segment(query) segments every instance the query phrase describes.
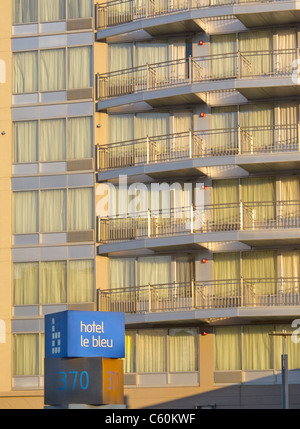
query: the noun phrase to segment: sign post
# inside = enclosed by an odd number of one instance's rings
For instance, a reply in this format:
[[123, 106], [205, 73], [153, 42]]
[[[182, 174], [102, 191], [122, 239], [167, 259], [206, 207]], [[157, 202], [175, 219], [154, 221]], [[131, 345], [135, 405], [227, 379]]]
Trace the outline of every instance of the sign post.
[[45, 394], [45, 405], [59, 407], [65, 407], [71, 404], [82, 404], [98, 406], [111, 405], [124, 405], [124, 388], [123, 359], [125, 355], [125, 322], [124, 313], [95, 312], [85, 311], [65, 311], [45, 316], [45, 384], [44, 388]]

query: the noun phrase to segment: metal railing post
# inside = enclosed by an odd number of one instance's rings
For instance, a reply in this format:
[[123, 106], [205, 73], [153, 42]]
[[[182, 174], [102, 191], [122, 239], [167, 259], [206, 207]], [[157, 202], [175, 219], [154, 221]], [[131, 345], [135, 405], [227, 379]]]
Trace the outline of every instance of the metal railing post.
[[151, 211], [152, 210], [148, 209], [147, 214], [147, 230], [148, 228], [147, 235], [149, 239], [151, 236]]
[[192, 234], [194, 231], [194, 210], [193, 205], [191, 205], [190, 210], [190, 217], [191, 215], [190, 224], [190, 228]]
[[242, 308], [244, 305], [244, 287], [243, 278], [241, 275], [240, 282], [240, 293], [241, 302], [240, 304]]
[[148, 311], [151, 312], [152, 310], [152, 304], [151, 289], [151, 285], [152, 284], [148, 283], [148, 296], [149, 306]]
[[146, 85], [147, 91], [149, 90], [150, 86], [149, 77], [150, 79], [150, 67], [148, 63], [146, 63]]
[[190, 54], [189, 59], [189, 64], [188, 62], [189, 66], [189, 82], [191, 85], [192, 81], [192, 58]]
[[238, 141], [238, 153], [240, 154], [242, 153], [241, 144], [241, 128], [239, 124], [238, 127], [237, 131], [238, 135], [237, 134]]
[[237, 60], [236, 67], [236, 74], [237, 78], [240, 78], [241, 72], [241, 60], [240, 51], [237, 52], [236, 62]]
[[243, 203], [244, 202], [240, 201], [240, 230], [243, 230], [244, 226], [243, 211]]
[[193, 309], [195, 309], [196, 308], [195, 303], [195, 293], [194, 286], [195, 288], [194, 279], [192, 279], [191, 282], [191, 301], [192, 299], [191, 304]]
[[146, 151], [146, 163], [149, 164], [149, 148], [150, 150], [149, 145], [150, 139], [149, 141], [149, 137], [147, 134], [146, 141], [146, 146], [147, 144]]
[[192, 144], [192, 130], [189, 130], [189, 157], [191, 158], [193, 157]]
[[298, 151], [300, 151], [300, 123], [298, 122], [297, 126], [298, 136], [297, 140], [298, 146]]

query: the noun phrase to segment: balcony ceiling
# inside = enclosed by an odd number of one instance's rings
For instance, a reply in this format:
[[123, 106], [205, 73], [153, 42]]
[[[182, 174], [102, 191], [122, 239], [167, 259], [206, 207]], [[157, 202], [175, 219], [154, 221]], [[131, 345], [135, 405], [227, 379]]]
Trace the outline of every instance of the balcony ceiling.
[[278, 11], [264, 12], [260, 13], [254, 12], [254, 7], [251, 12], [246, 12], [236, 13], [235, 15], [239, 20], [241, 22], [248, 28], [272, 25], [291, 24], [299, 22], [300, 18], [300, 10], [290, 10]]

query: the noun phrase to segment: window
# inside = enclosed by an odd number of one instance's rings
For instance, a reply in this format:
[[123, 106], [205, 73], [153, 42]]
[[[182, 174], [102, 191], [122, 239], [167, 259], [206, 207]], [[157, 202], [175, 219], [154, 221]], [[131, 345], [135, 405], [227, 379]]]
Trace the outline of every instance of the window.
[[88, 88], [93, 86], [92, 67], [92, 51], [90, 46], [83, 47], [68, 48], [68, 89], [73, 89]]
[[38, 121], [25, 121], [23, 122], [17, 122], [13, 123], [13, 163], [23, 163], [36, 162], [38, 159]]
[[45, 191], [41, 191], [41, 232], [61, 232], [66, 230], [66, 190], [47, 190]]
[[65, 57], [66, 53], [65, 49], [48, 49], [40, 52], [40, 91], [55, 91], [62, 90], [66, 89], [66, 62]]
[[93, 158], [93, 117], [87, 117], [63, 118], [50, 119], [37, 121], [22, 121], [13, 123], [13, 161], [15, 164], [24, 163], [62, 161], [77, 159]]
[[41, 304], [48, 304], [67, 303], [67, 263], [64, 261], [52, 262], [42, 262], [40, 267], [41, 267], [40, 281], [41, 299]]
[[23, 192], [13, 192], [13, 234], [26, 234], [38, 232], [39, 226], [39, 218], [38, 211], [39, 213], [38, 202], [38, 191], [27, 191]]
[[71, 260], [67, 261], [25, 262], [13, 264], [13, 301], [15, 306], [24, 305], [39, 305], [70, 303], [89, 303], [94, 302], [94, 260]]
[[38, 54], [35, 50], [31, 52], [22, 52], [13, 54], [13, 94], [29, 93], [33, 93], [38, 91]]
[[69, 302], [73, 303], [90, 302], [94, 302], [94, 262], [91, 260], [76, 260], [69, 262]]
[[38, 0], [13, 0], [13, 23], [14, 25], [19, 24], [24, 24], [28, 23], [37, 22], [38, 20]]
[[138, 371], [142, 373], [148, 373], [167, 372], [167, 361], [166, 357], [167, 345], [167, 341], [166, 331], [157, 329], [153, 329], [151, 330], [143, 330], [139, 331], [138, 336], [138, 344], [137, 348], [138, 362]]
[[39, 334], [34, 334], [13, 334], [13, 376], [32, 376], [39, 375]]
[[93, 197], [92, 189], [88, 188], [79, 188], [75, 189], [69, 189], [68, 196], [68, 226], [70, 231], [87, 230], [93, 229], [93, 213], [92, 209]]
[[13, 287], [14, 305], [31, 305], [38, 304], [39, 300], [39, 265], [36, 261], [32, 263], [15, 263], [13, 266]]
[[52, 119], [50, 120], [44, 120], [40, 121], [40, 160], [44, 162], [64, 160], [66, 159], [66, 119]]
[[[290, 334], [292, 331], [291, 325], [257, 325], [255, 326], [242, 326], [216, 327], [214, 330], [214, 336], [215, 370], [229, 371], [232, 370], [268, 370], [272, 369], [281, 370], [282, 338], [279, 336], [270, 336], [273, 331], [280, 332], [284, 329]], [[300, 345], [293, 342], [291, 336], [286, 339], [287, 352], [289, 357], [289, 369], [299, 369], [300, 365]]]
[[40, 21], [43, 22], [47, 22], [64, 20], [66, 16], [65, 15], [65, 0], [40, 0]]
[[72, 89], [76, 89], [89, 88], [93, 86], [92, 61], [92, 46], [77, 47], [56, 49], [50, 49], [38, 51], [19, 52], [13, 53], [13, 94], [19, 94], [40, 92], [57, 91]]
[[169, 329], [169, 372], [186, 372], [197, 371], [198, 366], [197, 333], [197, 329], [178, 328], [174, 329]]
[[[13, 233], [17, 234], [46, 233], [68, 231], [84, 231], [93, 229], [93, 188], [72, 188], [67, 189], [13, 192]], [[39, 215], [41, 219], [39, 226]]]
[[92, 11], [93, 5], [91, 0], [68, 0], [68, 18], [71, 19], [83, 18], [87, 18], [91, 17], [93, 13]]
[[198, 328], [175, 328], [173, 329], [147, 329], [135, 331], [125, 331], [125, 352], [124, 373], [153, 373], [172, 372], [176, 373], [193, 372], [198, 371]]

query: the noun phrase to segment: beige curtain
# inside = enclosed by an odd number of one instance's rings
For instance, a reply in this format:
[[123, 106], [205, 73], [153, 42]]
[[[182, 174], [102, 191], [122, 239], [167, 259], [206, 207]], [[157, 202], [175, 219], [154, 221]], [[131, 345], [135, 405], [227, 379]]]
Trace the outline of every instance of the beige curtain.
[[293, 63], [297, 58], [297, 33], [295, 29], [285, 29], [278, 31], [278, 51], [276, 57], [276, 70], [278, 74], [283, 75], [288, 74], [289, 76], [292, 72]]
[[268, 326], [245, 326], [243, 336], [243, 348], [244, 366], [244, 370], [263, 370], [272, 369], [274, 366], [274, 356], [273, 337], [269, 334], [273, 332], [273, 325]]
[[227, 106], [225, 107], [216, 107], [211, 109], [211, 124], [210, 124], [212, 132], [210, 135], [204, 135], [204, 147], [207, 155], [229, 155], [236, 152], [238, 148], [238, 132], [237, 134], [238, 118], [237, 107]]
[[124, 369], [124, 373], [135, 373], [136, 371], [136, 332], [134, 331], [126, 331], [125, 334], [125, 352]]
[[35, 50], [31, 52], [21, 52], [13, 54], [13, 92], [14, 94], [29, 93], [33, 93], [38, 91], [38, 54]]
[[242, 257], [242, 274], [245, 281], [251, 283], [251, 287], [256, 297], [263, 295], [273, 295], [277, 293], [277, 251], [269, 250], [261, 251], [243, 252]]
[[33, 305], [39, 303], [39, 265], [36, 261], [32, 263], [13, 263], [13, 287], [14, 305]]
[[40, 18], [41, 22], [59, 21], [65, 19], [65, 0], [40, 0]]
[[69, 261], [68, 296], [68, 303], [89, 303], [94, 302], [94, 260], [73, 260]]
[[28, 234], [38, 232], [39, 226], [39, 219], [38, 196], [38, 191], [27, 191], [23, 192], [13, 192], [13, 234]]
[[254, 105], [250, 105], [240, 106], [240, 125], [242, 129], [243, 147], [243, 151], [245, 152], [251, 153], [259, 151], [269, 151], [272, 149], [274, 141], [274, 131], [273, 127], [274, 123], [274, 108], [272, 104], [258, 104]]
[[51, 49], [47, 50], [40, 51], [40, 91], [57, 91], [66, 89], [66, 76], [65, 49]]
[[214, 295], [218, 296], [227, 297], [227, 296], [236, 297], [240, 296], [240, 253], [221, 253], [219, 254], [213, 254], [213, 263], [214, 285]]
[[[280, 215], [284, 218], [284, 222], [288, 222], [288, 219], [298, 223], [300, 216], [300, 176], [293, 176], [289, 177], [285, 177], [281, 179], [281, 196]], [[293, 226], [293, 223], [290, 225]]]
[[93, 4], [92, 0], [68, 0], [68, 18], [70, 19], [87, 18], [92, 17], [93, 13], [92, 10]]
[[241, 179], [241, 194], [244, 205], [244, 225], [251, 227], [253, 226], [253, 222], [256, 227], [267, 227], [269, 222], [275, 220], [276, 212], [276, 179], [273, 177], [261, 177], [253, 178]]
[[92, 158], [93, 154], [93, 122], [92, 117], [80, 117], [69, 119], [68, 124], [68, 159], [79, 159]]
[[198, 370], [198, 338], [197, 329], [193, 328], [177, 328], [169, 330], [169, 372], [189, 372]]
[[41, 262], [40, 267], [40, 282], [41, 304], [52, 304], [67, 303], [67, 265], [65, 261], [55, 261], [53, 262]]
[[138, 344], [137, 348], [138, 362], [138, 373], [155, 373], [166, 372], [167, 368], [166, 361], [167, 339], [166, 331], [157, 329], [153, 329], [149, 330], [145, 329], [138, 332]]
[[110, 282], [110, 289], [114, 289], [134, 287], [136, 286], [135, 275], [135, 258], [110, 258], [109, 262]]
[[300, 251], [290, 251], [288, 252], [282, 252], [282, 279], [281, 288], [284, 293], [299, 293], [300, 289]]
[[241, 334], [241, 326], [229, 327], [216, 327], [214, 330], [214, 340], [215, 366], [215, 370], [221, 370], [225, 371], [232, 370], [242, 370], [242, 357]]
[[68, 48], [68, 89], [73, 89], [88, 88], [92, 86], [92, 48], [89, 46], [82, 47]]
[[279, 147], [281, 151], [299, 150], [298, 137], [298, 120], [299, 116], [298, 113], [299, 105], [298, 101], [293, 103], [282, 103], [279, 107], [280, 111], [280, 115], [279, 119], [280, 121], [279, 126], [278, 137]]
[[34, 162], [38, 161], [38, 121], [25, 121], [21, 122], [13, 122], [13, 163], [21, 163]]
[[39, 375], [39, 334], [31, 334], [13, 334], [13, 376], [34, 376]]
[[241, 33], [239, 35], [239, 48], [241, 55], [241, 76], [246, 77], [267, 75], [273, 72], [273, 35], [271, 30], [259, 30], [257, 31]]
[[61, 161], [66, 159], [66, 123], [65, 119], [53, 119], [49, 120], [40, 120], [40, 160], [43, 162], [57, 161]]
[[43, 190], [40, 195], [41, 205], [41, 232], [47, 233], [52, 232], [59, 232], [66, 231], [67, 227], [66, 220], [66, 190]]
[[235, 179], [227, 179], [225, 180], [221, 180], [213, 181], [212, 198], [213, 196], [213, 204], [212, 208], [206, 211], [207, 220], [206, 220], [208, 228], [212, 227], [216, 229], [236, 229], [239, 225], [240, 210], [239, 205], [239, 182]]
[[[215, 79], [219, 79], [230, 78], [236, 77], [237, 70], [236, 65], [236, 53], [237, 49], [236, 44], [236, 34], [229, 34], [225, 35], [221, 35], [211, 36], [210, 43], [210, 77]], [[207, 67], [205, 63], [203, 65]]]
[[68, 228], [70, 231], [81, 230], [89, 230], [93, 229], [93, 189], [89, 188], [77, 188], [73, 189], [69, 189], [68, 194]]
[[13, 0], [13, 4], [12, 2], [13, 8], [13, 24], [15, 25], [20, 24], [24, 24], [38, 21], [38, 0]]
[[[175, 135], [171, 142], [171, 146], [172, 150], [171, 155], [177, 157], [180, 156], [190, 156], [190, 140], [189, 131], [193, 129], [193, 119], [192, 112], [186, 111], [179, 111], [174, 113], [173, 117], [174, 121], [173, 126], [173, 131]], [[192, 148], [192, 155], [196, 155], [200, 152], [200, 148], [193, 144]], [[176, 135], [179, 133], [186, 133], [183, 135]], [[173, 151], [175, 154], [173, 155]]]

